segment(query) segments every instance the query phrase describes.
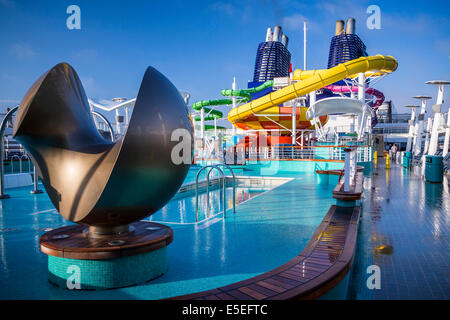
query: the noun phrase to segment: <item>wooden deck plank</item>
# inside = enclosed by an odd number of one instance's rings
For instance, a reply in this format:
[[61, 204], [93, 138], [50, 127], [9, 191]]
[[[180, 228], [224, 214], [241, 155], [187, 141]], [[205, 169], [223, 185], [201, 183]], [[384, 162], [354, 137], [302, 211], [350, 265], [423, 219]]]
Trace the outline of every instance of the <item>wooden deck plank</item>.
[[227, 294], [227, 293], [222, 292], [215, 295], [221, 300], [235, 300], [235, 298], [234, 297]]
[[266, 288], [273, 291], [277, 293], [281, 293], [287, 290], [284, 288], [274, 284], [272, 284], [266, 281], [259, 281], [255, 284], [258, 285], [262, 287]]
[[276, 285], [277, 286], [284, 288], [287, 290], [292, 288], [297, 284], [292, 284], [285, 281], [276, 280], [274, 276], [271, 277], [264, 280], [264, 282], [265, 282]]
[[248, 288], [256, 291], [268, 297], [278, 294], [279, 292], [269, 289], [263, 286], [261, 286], [257, 283], [253, 283], [247, 286]]
[[252, 300], [254, 299], [250, 296], [246, 294], [237, 289], [235, 289], [227, 292], [225, 292], [229, 295], [230, 295], [239, 300]]
[[293, 270], [285, 271], [284, 273], [292, 276], [296, 278], [293, 279], [296, 280], [298, 279], [298, 281], [303, 282], [307, 281], [307, 279], [309, 279], [313, 278], [319, 274], [321, 273], [305, 272], [301, 272], [300, 270], [296, 270], [292, 269]]
[[241, 292], [255, 299], [260, 300], [267, 298], [267, 295], [264, 294], [260, 292], [255, 290], [248, 287], [242, 287], [238, 289]]
[[298, 272], [292, 273], [290, 274], [296, 277], [294, 278], [299, 280], [298, 281], [303, 283], [307, 281], [316, 277], [322, 273], [318, 272], [313, 272], [307, 271], [309, 272], [296, 271]]
[[293, 285], [295, 287], [301, 284], [302, 282], [296, 280], [283, 277], [279, 275], [273, 275], [272, 278], [281, 282], [287, 283]]

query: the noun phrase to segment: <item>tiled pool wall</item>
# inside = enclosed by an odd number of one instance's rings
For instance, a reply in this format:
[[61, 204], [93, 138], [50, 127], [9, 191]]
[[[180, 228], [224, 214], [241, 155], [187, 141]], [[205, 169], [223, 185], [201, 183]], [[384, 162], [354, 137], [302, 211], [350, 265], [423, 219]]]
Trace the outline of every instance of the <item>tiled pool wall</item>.
[[[324, 170], [343, 169], [343, 161], [337, 160], [327, 160], [325, 159], [320, 161], [308, 160], [249, 160], [246, 165], [231, 166], [235, 174], [251, 171], [261, 173], [264, 175], [274, 175], [287, 173], [310, 172], [314, 172], [314, 170]], [[203, 166], [203, 162], [199, 162], [191, 167], [191, 175], [195, 170], [195, 172]], [[225, 168], [226, 173], [230, 171]]]

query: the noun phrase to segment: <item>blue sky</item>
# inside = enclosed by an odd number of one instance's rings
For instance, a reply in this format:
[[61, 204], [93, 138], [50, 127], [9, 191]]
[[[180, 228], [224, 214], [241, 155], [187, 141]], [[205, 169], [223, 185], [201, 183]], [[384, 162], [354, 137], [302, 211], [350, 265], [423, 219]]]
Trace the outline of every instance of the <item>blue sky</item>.
[[[410, 96], [427, 93], [435, 99], [437, 90], [423, 82], [437, 79], [450, 80], [450, 1], [307, 1], [277, 0], [242, 1], [114, 1], [90, 0], [50, 1], [0, 0], [0, 107], [17, 104], [34, 81], [45, 71], [61, 61], [69, 62], [78, 72], [88, 96], [99, 99], [108, 99], [119, 96], [131, 98], [135, 96], [146, 67], [152, 65], [161, 71], [180, 89], [191, 92], [193, 101], [220, 97], [220, 90], [231, 87], [232, 77], [236, 76], [239, 87], [247, 87], [247, 81], [252, 79], [256, 50], [259, 43], [264, 41], [267, 28], [279, 24], [288, 38], [294, 68], [303, 68], [303, 19], [308, 21], [308, 69], [326, 68], [330, 40], [333, 35], [335, 20], [352, 17], [356, 18], [356, 32], [366, 44], [368, 53], [391, 55], [399, 60], [399, 69], [376, 85], [402, 112], [402, 105], [416, 103]], [[66, 26], [66, 7], [76, 3], [81, 9], [81, 30], [68, 30]], [[381, 8], [381, 30], [370, 30], [366, 27], [367, 7], [374, 4]], [[450, 86], [445, 93], [446, 102], [450, 100]]]

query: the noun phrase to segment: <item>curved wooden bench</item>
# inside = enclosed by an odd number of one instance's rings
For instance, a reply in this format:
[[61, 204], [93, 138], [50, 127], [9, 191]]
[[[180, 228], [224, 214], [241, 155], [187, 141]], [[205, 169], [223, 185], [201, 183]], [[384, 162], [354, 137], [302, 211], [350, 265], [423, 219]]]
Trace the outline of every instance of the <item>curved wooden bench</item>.
[[329, 210], [307, 245], [301, 253], [290, 261], [275, 269], [249, 279], [211, 290], [175, 297], [170, 299], [185, 300], [191, 299], [200, 300], [260, 300], [311, 299], [318, 298], [336, 286], [347, 274], [352, 264], [355, 250], [360, 212], [360, 207], [338, 207], [333, 205]]
[[332, 170], [315, 170], [315, 173], [319, 174], [336, 175], [340, 176], [343, 175], [343, 170], [334, 169]]
[[344, 182], [343, 178], [337, 185], [333, 191], [333, 198], [340, 200], [349, 201], [357, 200], [361, 199], [362, 194], [363, 176], [363, 172], [362, 170], [358, 170], [356, 174], [355, 173], [354, 183], [350, 185], [350, 190], [348, 191], [344, 191]]
[[[112, 259], [144, 253], [160, 249], [170, 244], [173, 239], [173, 230], [169, 227], [161, 224], [145, 221], [139, 221], [131, 224], [135, 229], [128, 234], [117, 238], [89, 238], [86, 232], [88, 227], [83, 225], [75, 224], [55, 229], [45, 233], [40, 238], [40, 247], [42, 252], [55, 257], [88, 260], [101, 260]], [[111, 240], [121, 240], [116, 244], [112, 244]]]

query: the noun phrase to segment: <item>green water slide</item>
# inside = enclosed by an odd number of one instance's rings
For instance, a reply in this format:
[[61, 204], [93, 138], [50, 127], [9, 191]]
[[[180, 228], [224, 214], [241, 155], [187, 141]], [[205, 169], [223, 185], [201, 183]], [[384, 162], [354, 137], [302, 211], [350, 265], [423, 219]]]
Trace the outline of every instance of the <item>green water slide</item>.
[[[229, 105], [233, 103], [232, 98], [226, 98], [224, 99], [206, 100], [202, 100], [194, 103], [192, 107], [195, 111], [199, 111], [203, 109], [205, 114], [204, 121], [208, 121], [216, 119], [220, 119], [223, 117], [223, 113], [221, 111], [206, 107], [212, 106]], [[236, 97], [236, 103], [243, 103], [248, 102], [251, 98], [250, 94], [259, 92], [269, 87], [273, 86], [273, 79], [265, 82], [259, 86], [253, 88], [237, 90], [232, 90], [228, 89], [220, 91], [222, 95], [228, 97]], [[205, 130], [214, 130], [214, 125], [205, 124]], [[201, 116], [195, 117], [195, 121], [201, 121]], [[221, 126], [217, 126], [216, 129], [227, 129]]]

